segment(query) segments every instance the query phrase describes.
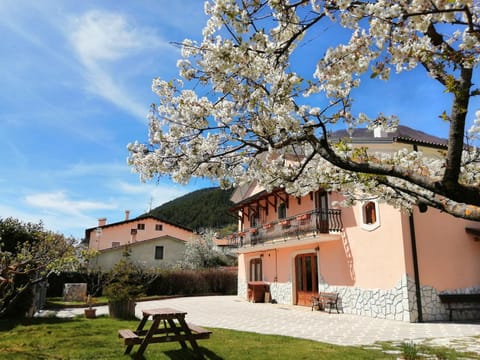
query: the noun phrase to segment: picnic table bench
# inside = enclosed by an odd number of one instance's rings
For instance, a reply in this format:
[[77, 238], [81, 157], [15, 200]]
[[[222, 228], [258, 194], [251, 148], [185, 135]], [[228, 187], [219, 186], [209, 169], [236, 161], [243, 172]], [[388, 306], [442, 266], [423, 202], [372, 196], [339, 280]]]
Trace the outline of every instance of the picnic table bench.
[[[142, 359], [144, 352], [149, 344], [154, 343], [175, 342], [179, 342], [184, 349], [188, 348], [185, 342], [189, 341], [198, 358], [203, 359], [203, 355], [196, 341], [200, 339], [208, 339], [212, 332], [194, 324], [187, 324], [185, 320], [186, 311], [184, 312], [169, 308], [144, 310], [142, 319], [135, 331], [128, 329], [122, 329], [118, 331], [119, 337], [123, 339], [126, 346], [125, 354], [129, 354], [135, 345], [140, 345], [133, 359]], [[144, 331], [144, 327], [149, 317], [152, 317], [153, 321], [149, 329]], [[162, 322], [164, 327], [159, 327]]]
[[325, 310], [328, 308], [330, 314], [333, 308], [334, 309], [339, 313], [338, 304], [338, 293], [328, 292], [319, 292], [318, 296], [312, 296], [311, 300], [312, 302], [312, 311], [316, 308], [319, 310]]
[[457, 311], [461, 312], [466, 311], [480, 311], [480, 293], [475, 293], [473, 294], [439, 294], [440, 299], [442, 303], [446, 304], [449, 311], [449, 321], [452, 321], [452, 315], [453, 311]]

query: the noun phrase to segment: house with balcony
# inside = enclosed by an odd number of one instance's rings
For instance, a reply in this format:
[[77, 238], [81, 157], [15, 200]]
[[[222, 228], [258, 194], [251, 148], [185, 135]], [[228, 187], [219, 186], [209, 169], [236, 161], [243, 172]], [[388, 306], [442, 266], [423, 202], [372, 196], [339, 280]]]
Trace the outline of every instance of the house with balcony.
[[90, 263], [91, 267], [103, 271], [107, 271], [120, 261], [126, 249], [129, 251], [131, 260], [145, 268], [164, 268], [172, 266], [183, 260], [186, 243], [195, 237], [193, 231], [182, 226], [171, 223], [151, 215], [144, 215], [131, 219], [129, 218], [130, 212], [125, 211], [125, 220], [108, 224], [105, 218], [99, 219], [97, 226], [86, 229], [85, 237], [88, 241], [89, 249], [98, 250], [98, 255]]
[[[342, 192], [328, 192], [321, 188], [302, 197], [293, 197], [281, 189], [268, 192], [253, 183], [236, 189], [231, 198], [235, 204], [232, 210], [239, 218], [239, 231], [229, 237], [229, 244], [238, 251], [238, 296], [253, 301], [273, 300], [278, 303], [311, 306], [311, 298], [321, 291], [338, 293], [339, 297], [339, 309], [347, 313], [412, 322], [449, 319], [449, 312], [438, 296], [443, 293], [480, 293], [480, 223], [460, 219], [431, 208], [417, 209], [410, 215], [374, 198], [346, 208], [335, 206], [342, 198]], [[357, 138], [352, 138], [352, 143], [387, 151], [404, 147], [410, 147], [434, 154], [446, 147], [440, 140], [409, 128], [399, 127], [397, 132], [389, 135], [362, 130]], [[465, 311], [455, 315], [466, 318], [478, 316], [478, 312]]]

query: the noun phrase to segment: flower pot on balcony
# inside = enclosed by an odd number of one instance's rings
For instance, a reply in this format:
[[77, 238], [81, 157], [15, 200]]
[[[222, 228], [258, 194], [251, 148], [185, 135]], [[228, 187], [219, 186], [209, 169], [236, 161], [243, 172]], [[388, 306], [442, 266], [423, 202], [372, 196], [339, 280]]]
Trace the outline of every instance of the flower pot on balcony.
[[280, 221], [279, 224], [282, 226], [289, 226], [290, 224], [290, 220], [282, 220], [284, 221]]
[[269, 223], [270, 224], [265, 224], [263, 225], [263, 229], [268, 230], [273, 228], [273, 224]]
[[257, 233], [257, 229], [251, 229], [248, 231], [252, 234], [256, 234]]
[[296, 217], [297, 220], [302, 221], [309, 220], [310, 218], [310, 214], [303, 214]]

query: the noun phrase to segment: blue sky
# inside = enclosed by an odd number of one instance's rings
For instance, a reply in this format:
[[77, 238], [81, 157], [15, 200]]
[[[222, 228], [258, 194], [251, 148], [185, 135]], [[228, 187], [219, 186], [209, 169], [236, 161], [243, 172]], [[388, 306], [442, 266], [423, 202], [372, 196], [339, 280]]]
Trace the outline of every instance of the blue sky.
[[[0, 5], [0, 163], [0, 218], [11, 216], [24, 221], [43, 221], [47, 229], [82, 238], [85, 229], [96, 226], [98, 217], [106, 217], [109, 223], [124, 220], [124, 210], [131, 210], [131, 216], [138, 216], [149, 209], [196, 189], [216, 185], [208, 181], [195, 180], [183, 187], [166, 179], [143, 184], [126, 164], [128, 142], [147, 140], [148, 133], [146, 116], [150, 105], [156, 99], [150, 88], [152, 78], [159, 76], [166, 79], [177, 77], [176, 61], [179, 57], [179, 50], [168, 42], [191, 38], [199, 40], [205, 20], [202, 0], [71, 1], [55, 0], [30, 1], [26, 0], [1, 0]], [[358, 109], [372, 116], [380, 112], [400, 115], [402, 123], [441, 136], [446, 136], [447, 125], [439, 122], [437, 116], [444, 110], [446, 98], [436, 84], [420, 72], [413, 72], [388, 83], [373, 82], [357, 93]], [[312, 73], [320, 47], [312, 41], [315, 51], [308, 47], [297, 56], [292, 68], [302, 73]], [[334, 40], [338, 33], [330, 29], [326, 43]], [[320, 46], [326, 42], [323, 36]]]
[[0, 84], [0, 195], [0, 218], [11, 216], [26, 221], [43, 221], [46, 228], [82, 239], [85, 228], [96, 226], [98, 217], [107, 217], [109, 222], [123, 221], [125, 209], [131, 210], [131, 216], [137, 216], [149, 209], [198, 188], [216, 185], [202, 181], [194, 181], [187, 186], [180, 186], [165, 179], [157, 182], [142, 184], [126, 163], [128, 142], [146, 140], [148, 134], [146, 115], [150, 104], [156, 100], [150, 88], [152, 79], [158, 76], [169, 78], [176, 76], [175, 62], [179, 56], [178, 50], [169, 41], [180, 41], [187, 37], [199, 38], [205, 19], [202, 0], [184, 1], [144, 0], [138, 1], [68, 1], [44, 0], [40, 1], [2, 0], [0, 4]]

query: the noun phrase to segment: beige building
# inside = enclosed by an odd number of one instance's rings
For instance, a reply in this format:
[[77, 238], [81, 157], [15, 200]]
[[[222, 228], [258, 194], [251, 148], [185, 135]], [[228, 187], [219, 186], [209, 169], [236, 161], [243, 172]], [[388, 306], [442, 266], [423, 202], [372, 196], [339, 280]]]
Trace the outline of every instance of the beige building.
[[146, 215], [131, 219], [127, 210], [124, 221], [108, 224], [105, 218], [99, 219], [98, 226], [86, 229], [85, 236], [88, 242], [89, 249], [98, 250], [98, 256], [91, 262], [91, 266], [106, 271], [110, 270], [115, 264], [119, 262], [128, 247], [130, 254], [130, 259], [145, 268], [163, 268], [172, 266], [183, 259], [186, 242], [194, 238], [193, 231], [184, 227], [170, 223], [154, 216]]

